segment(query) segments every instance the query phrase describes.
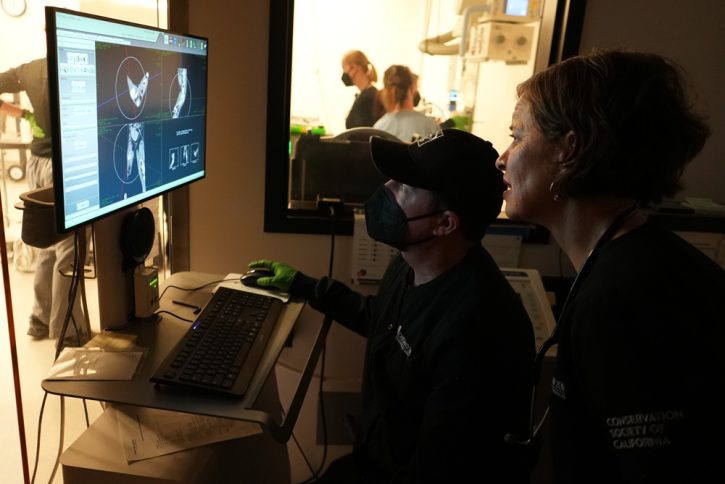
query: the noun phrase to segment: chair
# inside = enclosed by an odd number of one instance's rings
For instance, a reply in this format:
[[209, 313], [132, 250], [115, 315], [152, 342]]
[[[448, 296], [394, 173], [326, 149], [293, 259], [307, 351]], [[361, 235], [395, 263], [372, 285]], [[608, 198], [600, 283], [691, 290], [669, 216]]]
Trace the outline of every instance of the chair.
[[349, 141], [369, 141], [370, 137], [375, 136], [394, 141], [402, 141], [394, 135], [385, 131], [379, 129], [368, 127], [359, 127], [355, 128], [352, 128], [341, 133], [332, 138], [339, 141], [351, 140]]

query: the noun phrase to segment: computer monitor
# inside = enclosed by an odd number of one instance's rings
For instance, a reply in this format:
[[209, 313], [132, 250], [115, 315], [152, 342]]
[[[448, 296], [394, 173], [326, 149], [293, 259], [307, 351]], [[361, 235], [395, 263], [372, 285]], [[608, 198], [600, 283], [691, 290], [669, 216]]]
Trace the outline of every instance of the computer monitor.
[[54, 189], [58, 232], [67, 232], [206, 176], [205, 155], [208, 43], [206, 38], [173, 32], [53, 7], [46, 7], [46, 26], [48, 49], [49, 93], [52, 121]]
[[289, 207], [307, 209], [314, 208], [317, 198], [331, 198], [338, 199], [349, 208], [361, 207], [374, 191], [388, 179], [375, 168], [371, 158], [369, 136], [365, 140], [353, 139], [322, 138], [318, 135], [307, 134], [301, 136], [297, 141], [291, 167]]
[[97, 280], [99, 320], [102, 329], [122, 327], [134, 317], [132, 274], [126, 265], [120, 242], [124, 218], [135, 211], [142, 202], [205, 177], [208, 53], [208, 40], [204, 38], [53, 7], [46, 7], [47, 62], [53, 148], [52, 157], [57, 231], [66, 233], [92, 223], [96, 226], [94, 244]]

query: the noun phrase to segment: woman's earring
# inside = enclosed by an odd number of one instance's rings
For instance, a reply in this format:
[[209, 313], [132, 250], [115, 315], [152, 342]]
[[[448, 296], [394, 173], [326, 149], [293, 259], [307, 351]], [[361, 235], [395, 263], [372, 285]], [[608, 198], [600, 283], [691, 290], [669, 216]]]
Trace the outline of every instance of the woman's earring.
[[552, 195], [554, 201], [559, 201], [561, 198], [561, 196], [558, 189], [558, 182], [552, 182], [550, 185], [549, 190]]

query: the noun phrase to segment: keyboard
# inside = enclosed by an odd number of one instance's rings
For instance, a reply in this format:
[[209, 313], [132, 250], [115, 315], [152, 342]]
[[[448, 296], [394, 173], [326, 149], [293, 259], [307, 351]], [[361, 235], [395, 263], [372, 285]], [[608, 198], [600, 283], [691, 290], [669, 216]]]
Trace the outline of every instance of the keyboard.
[[152, 376], [151, 382], [207, 390], [237, 396], [244, 396], [275, 326], [283, 304], [279, 299], [222, 286], [218, 288], [193, 324]]

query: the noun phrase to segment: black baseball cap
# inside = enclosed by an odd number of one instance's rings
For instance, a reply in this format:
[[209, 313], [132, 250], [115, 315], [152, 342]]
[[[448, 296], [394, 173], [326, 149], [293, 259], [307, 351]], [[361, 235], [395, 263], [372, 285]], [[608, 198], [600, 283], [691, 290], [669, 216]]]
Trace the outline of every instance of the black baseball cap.
[[374, 136], [370, 140], [371, 157], [376, 168], [385, 176], [398, 182], [435, 192], [441, 196], [451, 210], [456, 211], [463, 218], [469, 233], [479, 238], [483, 236], [487, 227], [500, 213], [503, 193], [505, 189], [501, 171], [496, 168], [495, 163], [499, 155], [490, 142], [468, 132], [457, 129], [444, 129], [412, 143], [393, 141]]

